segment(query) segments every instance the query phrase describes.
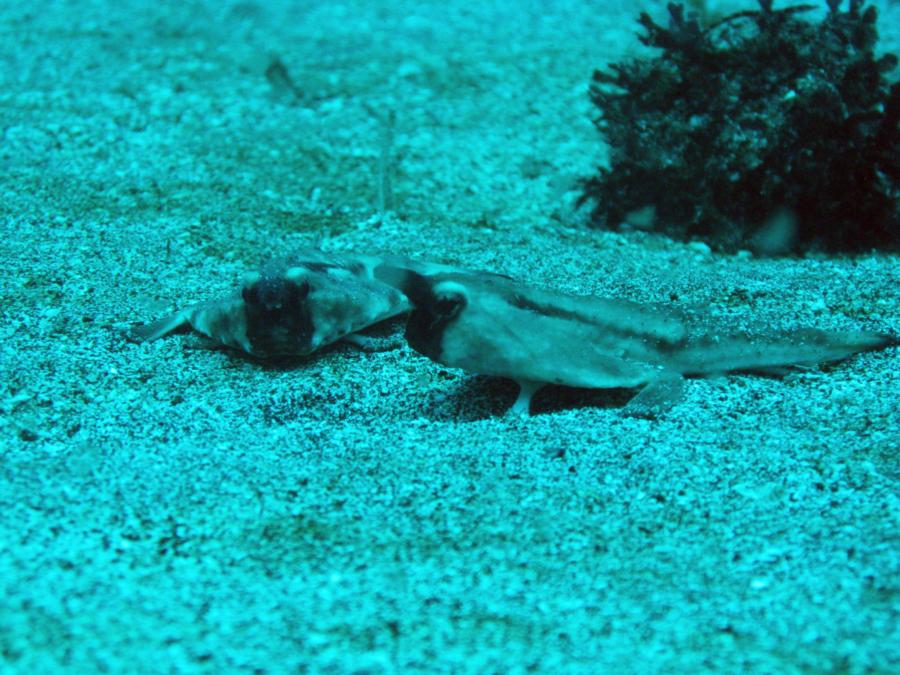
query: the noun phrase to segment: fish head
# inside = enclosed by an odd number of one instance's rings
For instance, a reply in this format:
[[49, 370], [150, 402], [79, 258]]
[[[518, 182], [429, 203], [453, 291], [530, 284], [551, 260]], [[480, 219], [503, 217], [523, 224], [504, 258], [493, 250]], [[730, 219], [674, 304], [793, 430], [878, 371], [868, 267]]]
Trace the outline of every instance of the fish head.
[[414, 307], [407, 323], [405, 336], [410, 346], [418, 352], [430, 358], [440, 361], [443, 350], [444, 337], [448, 329], [460, 316], [467, 306], [469, 301], [466, 288], [456, 281], [439, 277], [431, 278], [409, 271], [403, 289]]
[[409, 303], [401, 291], [369, 276], [364, 269], [343, 265], [320, 265], [305, 261], [297, 265], [272, 265], [249, 277], [242, 290], [247, 340], [250, 354], [263, 358], [282, 356], [306, 356], [345, 337], [379, 322], [404, 313], [409, 310]]
[[314, 328], [308, 299], [311, 287], [309, 279], [302, 274], [289, 275], [264, 272], [250, 277], [242, 289], [241, 296], [243, 300], [247, 339], [253, 354], [260, 357], [267, 357], [291, 355], [305, 355], [311, 353]]

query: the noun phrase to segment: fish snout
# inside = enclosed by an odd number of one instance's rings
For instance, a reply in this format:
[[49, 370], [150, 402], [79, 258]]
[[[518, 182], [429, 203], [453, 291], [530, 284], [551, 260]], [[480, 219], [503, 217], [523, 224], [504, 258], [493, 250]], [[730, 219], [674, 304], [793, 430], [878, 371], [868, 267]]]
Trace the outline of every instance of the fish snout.
[[310, 283], [304, 279], [293, 279], [280, 276], [264, 276], [243, 288], [242, 293], [247, 329], [247, 337], [256, 356], [302, 355], [310, 352], [313, 327], [307, 301], [310, 291]]

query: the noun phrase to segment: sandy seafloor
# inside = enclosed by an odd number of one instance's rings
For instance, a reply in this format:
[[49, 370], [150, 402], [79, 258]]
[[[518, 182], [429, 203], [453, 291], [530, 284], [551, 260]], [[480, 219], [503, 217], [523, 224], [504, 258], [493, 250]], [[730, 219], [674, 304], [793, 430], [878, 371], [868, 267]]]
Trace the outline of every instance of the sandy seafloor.
[[[563, 290], [704, 305], [736, 322], [900, 331], [900, 259], [884, 254], [768, 260], [642, 234], [591, 231], [574, 203], [578, 178], [591, 174], [604, 153], [586, 94], [592, 68], [638, 50], [633, 35], [636, 3], [548, 2], [203, 2], [157, 3], [80, 0], [0, 5], [0, 209], [2, 441], [0, 475], [0, 671], [7, 672], [579, 672], [895, 672], [900, 665], [900, 352], [895, 348], [778, 379], [745, 375], [689, 382], [686, 401], [657, 421], [628, 418], [620, 410], [629, 392], [544, 391], [529, 419], [505, 417], [515, 386], [438, 366], [404, 347], [372, 354], [343, 346], [293, 366], [265, 366], [224, 351], [199, 350], [188, 334], [141, 346], [124, 341], [121, 329], [196, 301], [229, 293], [247, 269], [306, 244], [342, 251], [390, 251], [509, 274]], [[900, 47], [900, 4], [883, 5], [884, 47]], [[293, 86], [264, 76], [275, 58], [285, 65]], [[379, 175], [390, 177], [391, 194], [378, 198]]]

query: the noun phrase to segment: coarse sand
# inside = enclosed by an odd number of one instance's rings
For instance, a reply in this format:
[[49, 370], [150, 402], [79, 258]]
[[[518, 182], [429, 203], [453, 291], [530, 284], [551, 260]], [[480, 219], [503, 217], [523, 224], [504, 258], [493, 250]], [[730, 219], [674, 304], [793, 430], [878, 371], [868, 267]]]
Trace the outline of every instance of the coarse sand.
[[[127, 326], [232, 290], [247, 270], [300, 246], [359, 252], [385, 251], [500, 272], [558, 290], [698, 305], [740, 324], [876, 329], [900, 334], [900, 257], [882, 254], [766, 259], [744, 252], [729, 256], [641, 232], [615, 233], [587, 229], [585, 209], [575, 208], [579, 182], [604, 159], [587, 93], [592, 68], [642, 50], [634, 36], [639, 8], [664, 16], [664, 2], [354, 0], [332, 3], [247, 0], [165, 2], [61, 0], [0, 4], [0, 277], [2, 284], [0, 359], [0, 671], [13, 673], [300, 672], [320, 673], [467, 672], [898, 672], [900, 654], [900, 350], [893, 348], [779, 378], [739, 375], [689, 382], [685, 401], [659, 420], [629, 419], [620, 410], [632, 392], [549, 388], [537, 395], [532, 418], [506, 416], [515, 385], [438, 366], [403, 345], [399, 321], [379, 330], [392, 349], [365, 352], [342, 344], [301, 362], [264, 365], [227, 351], [202, 349], [190, 334], [138, 346], [122, 338]], [[880, 2], [883, 47], [900, 52], [900, 2]]]

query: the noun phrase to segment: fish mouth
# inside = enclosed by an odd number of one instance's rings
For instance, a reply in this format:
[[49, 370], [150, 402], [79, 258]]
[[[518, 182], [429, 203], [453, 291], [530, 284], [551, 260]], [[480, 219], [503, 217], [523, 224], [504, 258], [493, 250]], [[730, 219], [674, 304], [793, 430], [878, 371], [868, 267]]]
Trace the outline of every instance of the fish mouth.
[[312, 352], [312, 339], [314, 328], [307, 301], [310, 291], [310, 283], [304, 279], [290, 279], [275, 275], [266, 275], [243, 288], [242, 295], [246, 325], [246, 334], [254, 355], [263, 357], [282, 356], [301, 356]]

